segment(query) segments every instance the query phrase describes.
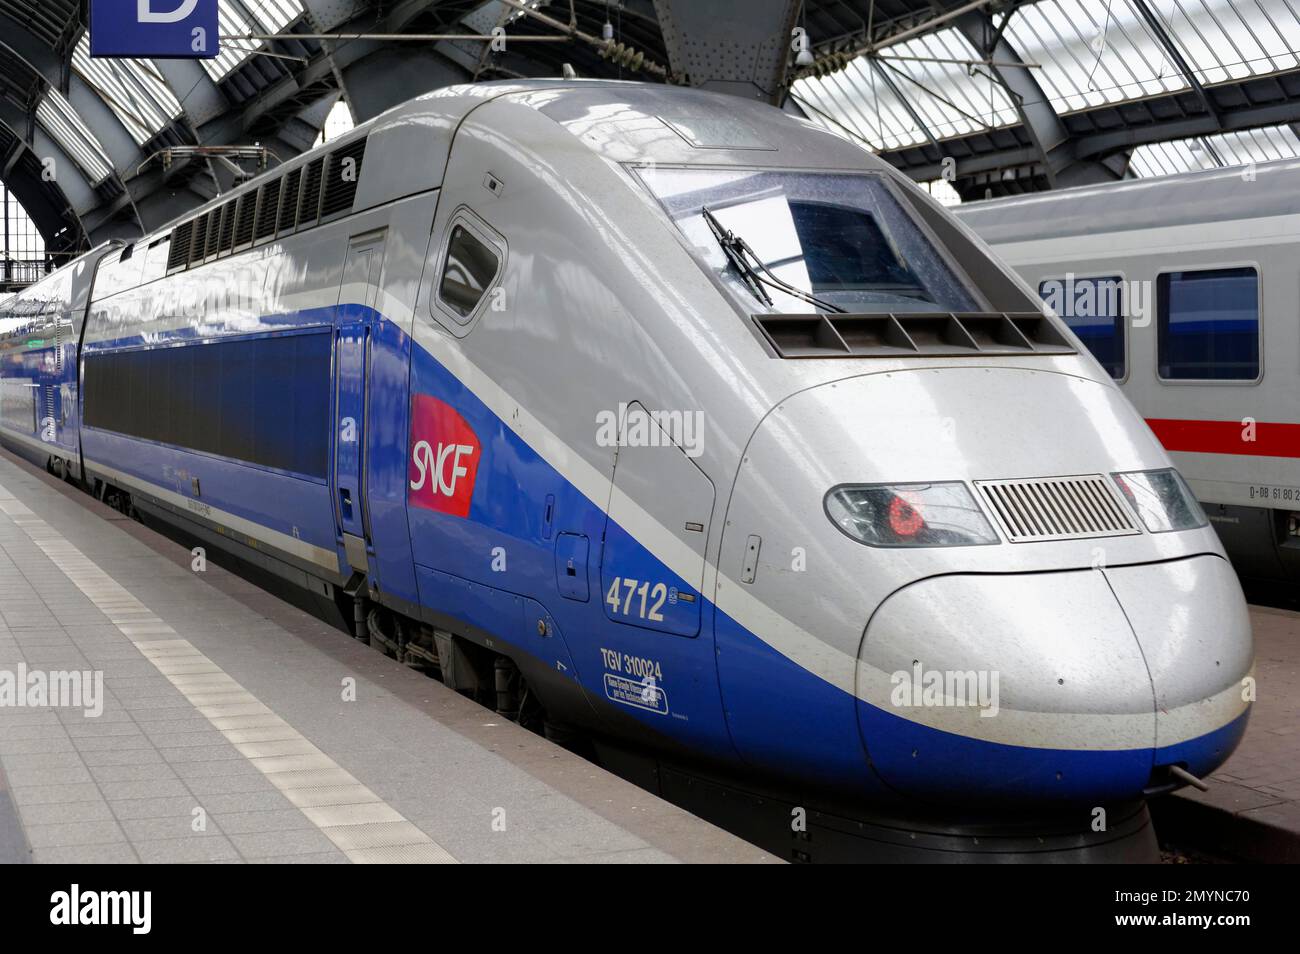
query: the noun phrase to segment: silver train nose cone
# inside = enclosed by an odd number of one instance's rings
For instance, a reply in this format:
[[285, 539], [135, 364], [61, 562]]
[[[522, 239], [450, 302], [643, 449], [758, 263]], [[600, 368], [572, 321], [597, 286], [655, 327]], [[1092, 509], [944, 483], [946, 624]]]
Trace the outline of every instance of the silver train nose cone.
[[1224, 559], [1209, 555], [1139, 566], [1029, 574], [980, 575], [962, 574], [931, 578], [904, 588], [884, 603], [867, 628], [859, 656], [857, 693], [859, 722], [869, 760], [888, 785], [911, 794], [936, 797], [958, 790], [966, 796], [997, 798], [1109, 799], [1139, 795], [1159, 765], [1179, 764], [1202, 776], [1227, 758], [1244, 728], [1253, 660], [1248, 622], [1233, 573]]

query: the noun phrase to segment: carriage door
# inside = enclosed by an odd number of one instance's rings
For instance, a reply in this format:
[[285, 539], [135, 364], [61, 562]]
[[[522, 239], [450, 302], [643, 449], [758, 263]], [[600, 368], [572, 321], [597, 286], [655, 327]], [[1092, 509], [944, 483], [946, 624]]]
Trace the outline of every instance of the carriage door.
[[[636, 400], [626, 406], [620, 421], [612, 490], [601, 557], [601, 583], [606, 616], [613, 621], [695, 638], [701, 630], [701, 607], [707, 535], [715, 498], [714, 485], [682, 448], [694, 443], [701, 430], [692, 417], [688, 428], [685, 411], [658, 418]], [[673, 554], [672, 568], [647, 549], [654, 542], [660, 554]]]
[[353, 571], [368, 572], [367, 548], [370, 538], [365, 489], [366, 441], [368, 406], [366, 380], [370, 362], [372, 331], [379, 321], [374, 309], [377, 300], [384, 253], [384, 235], [382, 231], [354, 237], [350, 242], [339, 292], [335, 346], [335, 416], [334, 499], [337, 522], [348, 563]]

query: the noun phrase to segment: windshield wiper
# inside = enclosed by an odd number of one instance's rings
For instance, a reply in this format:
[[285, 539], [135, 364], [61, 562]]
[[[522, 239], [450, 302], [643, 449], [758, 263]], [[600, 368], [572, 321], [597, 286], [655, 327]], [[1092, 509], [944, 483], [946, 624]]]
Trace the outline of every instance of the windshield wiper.
[[702, 206], [702, 214], [731, 266], [738, 272], [751, 292], [761, 301], [770, 306], [774, 303], [763, 287], [761, 275], [745, 260], [742, 250], [747, 247], [743, 241], [722, 226], [715, 216], [706, 206]]
[[731, 265], [740, 275], [748, 287], [759, 300], [770, 306], [775, 303], [762, 286], [766, 285], [827, 311], [844, 314], [845, 309], [798, 289], [776, 276], [752, 249], [744, 239], [722, 225], [715, 215], [705, 206], [701, 206], [702, 214]]

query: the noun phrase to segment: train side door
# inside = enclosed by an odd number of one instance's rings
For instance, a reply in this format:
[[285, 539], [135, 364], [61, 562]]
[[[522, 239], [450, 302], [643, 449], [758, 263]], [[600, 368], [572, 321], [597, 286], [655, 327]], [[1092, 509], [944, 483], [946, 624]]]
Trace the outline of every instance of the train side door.
[[[714, 485], [678, 442], [640, 402], [630, 402], [622, 416], [601, 561], [601, 582], [606, 617], [614, 621], [692, 638], [701, 631], [701, 603], [708, 530], [715, 499]], [[665, 550], [677, 553], [676, 572], [664, 564], [650, 552], [641, 534], [647, 527], [646, 516], [672, 536], [659, 541]]]
[[374, 327], [377, 322], [374, 309], [377, 300], [384, 255], [384, 233], [380, 231], [355, 237], [350, 241], [339, 292], [335, 336], [335, 421], [333, 478], [336, 521], [348, 563], [353, 571], [369, 572], [367, 549], [370, 539], [365, 489], [366, 439], [368, 404], [367, 378]]

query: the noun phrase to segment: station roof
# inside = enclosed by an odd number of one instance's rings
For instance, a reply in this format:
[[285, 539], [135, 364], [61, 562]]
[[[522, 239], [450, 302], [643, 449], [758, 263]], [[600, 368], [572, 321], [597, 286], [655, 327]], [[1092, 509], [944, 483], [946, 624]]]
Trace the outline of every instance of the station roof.
[[[1300, 117], [1300, 13], [1295, 0], [1025, 0], [991, 4], [941, 3], [927, 5], [935, 29], [876, 41], [874, 49], [833, 72], [796, 80], [791, 94], [818, 121], [841, 128], [920, 180], [942, 178], [944, 157], [956, 167], [955, 184], [966, 197], [1000, 195], [1127, 176], [1146, 176], [1294, 156], [1300, 146], [1292, 126]], [[832, 34], [849, 28], [852, 17], [872, 16], [869, 2], [822, 6], [819, 17], [809, 16], [809, 30]], [[853, 38], [839, 47], [864, 45]], [[877, 19], [886, 6], [873, 4]]]
[[[139, 234], [224, 190], [242, 174], [238, 164], [186, 150], [195, 146], [260, 145], [272, 166], [310, 147], [341, 96], [358, 122], [432, 87], [475, 80], [558, 75], [567, 63], [581, 76], [637, 78], [760, 93], [870, 148], [920, 181], [946, 179], [967, 199], [1285, 157], [1300, 154], [1300, 0], [744, 0], [720, 0], [715, 6], [744, 8], [744, 20], [700, 12], [711, 4], [690, 0], [220, 0], [221, 55], [209, 60], [92, 60], [85, 3], [78, 0], [0, 0], [0, 172], [55, 252], [71, 252], [104, 238]], [[796, 65], [783, 38], [794, 28], [806, 31], [812, 67]], [[510, 37], [503, 51], [483, 39], [496, 29]]]

